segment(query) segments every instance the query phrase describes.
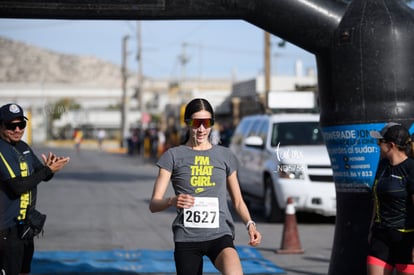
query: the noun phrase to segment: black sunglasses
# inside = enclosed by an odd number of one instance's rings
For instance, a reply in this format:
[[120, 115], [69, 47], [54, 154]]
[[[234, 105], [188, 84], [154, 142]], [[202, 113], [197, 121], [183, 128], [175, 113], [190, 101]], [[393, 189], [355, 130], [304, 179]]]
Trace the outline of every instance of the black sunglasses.
[[378, 139], [377, 142], [378, 146], [379, 145], [382, 143], [388, 143], [388, 141], [384, 139]]
[[23, 129], [26, 127], [26, 121], [22, 120], [24, 121], [16, 122], [4, 123], [6, 129], [9, 130], [13, 130], [13, 132], [16, 128], [17, 127], [22, 130]]
[[214, 119], [210, 118], [205, 118], [207, 119], [186, 119], [185, 122], [186, 122], [188, 126], [195, 128], [199, 128], [201, 125], [202, 123], [205, 128], [209, 128], [213, 126], [214, 124]]

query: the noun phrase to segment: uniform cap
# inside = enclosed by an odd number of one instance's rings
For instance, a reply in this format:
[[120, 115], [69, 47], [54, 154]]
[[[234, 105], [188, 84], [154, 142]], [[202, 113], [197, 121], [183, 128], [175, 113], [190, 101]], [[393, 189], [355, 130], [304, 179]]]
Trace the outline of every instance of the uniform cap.
[[24, 112], [22, 108], [18, 105], [14, 103], [9, 103], [0, 107], [0, 120], [3, 121], [11, 121], [18, 118], [22, 118], [26, 120], [27, 120], [27, 117], [24, 116]]
[[392, 142], [400, 146], [404, 146], [408, 143], [410, 142], [410, 135], [408, 131], [405, 127], [398, 123], [393, 122], [389, 122], [379, 131], [372, 131], [370, 132], [370, 136], [376, 139], [384, 139], [385, 141]]

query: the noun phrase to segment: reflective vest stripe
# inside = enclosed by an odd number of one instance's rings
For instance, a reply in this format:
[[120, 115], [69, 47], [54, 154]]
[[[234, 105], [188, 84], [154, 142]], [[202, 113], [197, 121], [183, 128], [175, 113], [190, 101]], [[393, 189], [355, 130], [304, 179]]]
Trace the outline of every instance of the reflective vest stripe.
[[408, 233], [414, 232], [414, 229], [398, 229], [399, 232]]
[[[31, 192], [29, 191], [22, 194], [21, 193], [20, 200], [20, 213], [18, 217], [16, 218], [20, 221], [21, 220], [25, 220], [27, 211], [27, 207], [29, 204], [31, 200]], [[0, 151], [0, 156], [8, 171], [11, 177], [11, 178], [15, 178], [16, 176], [14, 172], [1, 152]], [[26, 172], [25, 176], [27, 176], [27, 163], [25, 163], [25, 172]], [[21, 166], [20, 166], [21, 168], [23, 167]]]
[[13, 171], [8, 163], [1, 152], [0, 151], [0, 156], [3, 162], [8, 170], [11, 177], [11, 178], [15, 178], [16, 177]]

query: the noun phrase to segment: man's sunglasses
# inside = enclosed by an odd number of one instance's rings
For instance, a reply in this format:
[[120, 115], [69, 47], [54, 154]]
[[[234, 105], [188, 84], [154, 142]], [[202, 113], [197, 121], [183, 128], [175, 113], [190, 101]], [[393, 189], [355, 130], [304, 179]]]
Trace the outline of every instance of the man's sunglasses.
[[201, 124], [205, 127], [203, 128], [209, 128], [213, 126], [214, 124], [214, 119], [210, 118], [206, 119], [186, 119], [185, 121], [187, 125], [193, 128], [198, 128], [202, 125]]
[[22, 120], [24, 121], [16, 122], [4, 123], [6, 129], [9, 130], [13, 130], [13, 131], [17, 128], [15, 127], [19, 127], [19, 129], [24, 129], [26, 126], [26, 121]]

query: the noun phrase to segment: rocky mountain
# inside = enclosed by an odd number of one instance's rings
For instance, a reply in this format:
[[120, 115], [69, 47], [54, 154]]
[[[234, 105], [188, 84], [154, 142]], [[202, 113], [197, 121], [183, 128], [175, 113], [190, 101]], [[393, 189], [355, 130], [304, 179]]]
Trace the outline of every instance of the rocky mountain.
[[15, 41], [0, 36], [0, 83], [58, 83], [95, 85], [99, 87], [119, 87], [121, 80], [121, 70], [120, 66], [89, 56], [82, 56], [63, 54], [44, 49], [38, 47]]

